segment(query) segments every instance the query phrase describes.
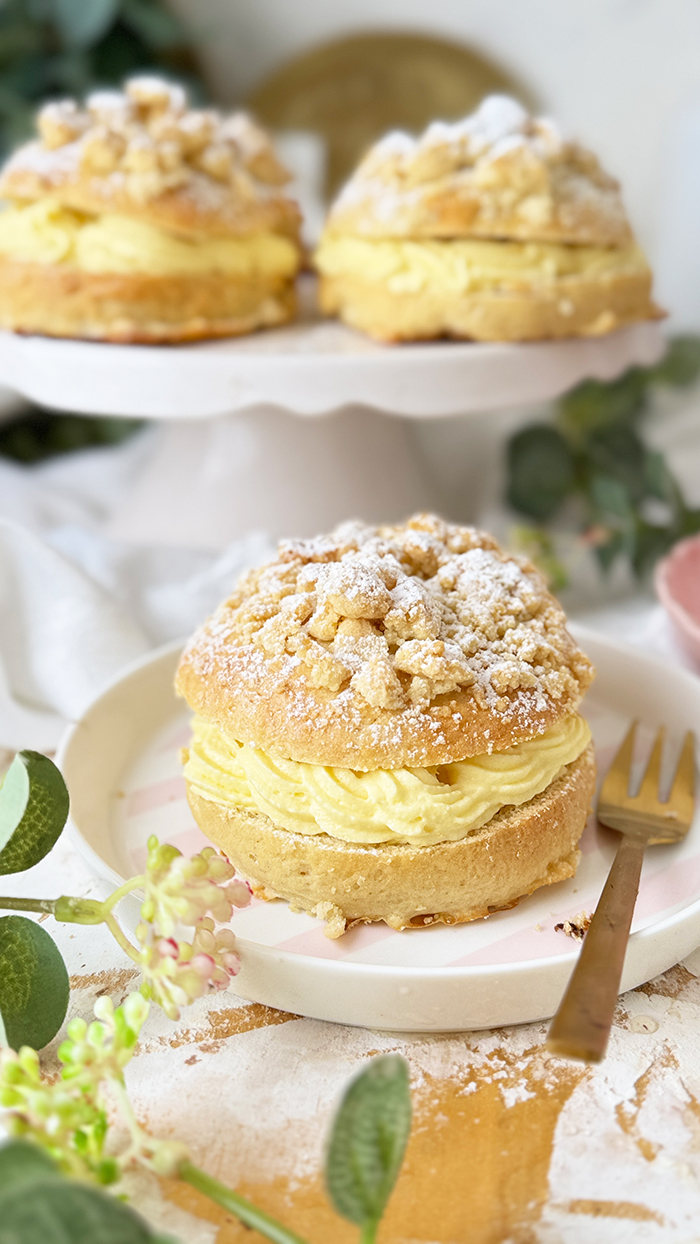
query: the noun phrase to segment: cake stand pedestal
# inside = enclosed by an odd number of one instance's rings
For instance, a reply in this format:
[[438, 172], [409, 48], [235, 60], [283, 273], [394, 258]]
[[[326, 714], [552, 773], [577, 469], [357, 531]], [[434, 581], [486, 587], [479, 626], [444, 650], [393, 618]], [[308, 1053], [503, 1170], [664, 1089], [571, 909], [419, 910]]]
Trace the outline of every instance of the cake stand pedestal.
[[166, 421], [151, 460], [112, 527], [114, 537], [216, 548], [252, 528], [263, 527], [272, 537], [291, 532], [305, 536], [350, 516], [395, 519], [414, 509], [437, 503], [406, 421], [452, 415], [482, 418], [491, 412], [552, 400], [585, 378], [612, 379], [633, 365], [652, 365], [663, 355], [664, 342], [656, 322], [640, 323], [601, 338], [525, 343], [435, 342], [384, 346], [334, 321], [319, 320], [309, 308], [295, 325], [238, 339], [168, 347], [105, 344], [0, 333], [0, 383], [41, 405], [80, 412]]

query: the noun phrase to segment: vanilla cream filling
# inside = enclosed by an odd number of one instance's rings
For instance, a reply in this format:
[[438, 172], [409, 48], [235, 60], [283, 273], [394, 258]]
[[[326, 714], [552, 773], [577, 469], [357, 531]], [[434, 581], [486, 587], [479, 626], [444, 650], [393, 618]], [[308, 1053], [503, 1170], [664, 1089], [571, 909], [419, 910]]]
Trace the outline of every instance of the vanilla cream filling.
[[293, 278], [299, 266], [298, 249], [288, 238], [267, 231], [239, 237], [189, 239], [175, 236], [150, 224], [130, 217], [112, 214], [91, 218], [66, 208], [54, 199], [48, 198], [26, 206], [10, 206], [0, 213], [0, 254], [12, 260], [48, 265], [60, 264], [92, 274], [137, 274], [166, 276], [222, 274], [241, 277], [264, 276]]
[[594, 279], [618, 274], [647, 272], [646, 258], [636, 245], [620, 248], [574, 246], [550, 243], [461, 239], [445, 240], [429, 239], [417, 241], [392, 239], [370, 240], [344, 235], [327, 234], [321, 241], [315, 257], [316, 266], [324, 276], [342, 278], [350, 277], [383, 284], [396, 294], [413, 294], [425, 292], [462, 294], [495, 288], [528, 289], [573, 277]]
[[197, 795], [220, 804], [265, 813], [278, 827], [305, 834], [323, 833], [348, 842], [429, 845], [463, 838], [487, 823], [503, 807], [520, 806], [542, 792], [566, 766], [579, 757], [590, 741], [590, 729], [582, 717], [575, 715], [554, 724], [541, 736], [508, 749], [433, 768], [408, 768], [362, 772], [286, 760], [224, 736], [218, 727], [195, 715], [192, 741], [185, 764], [185, 777]]

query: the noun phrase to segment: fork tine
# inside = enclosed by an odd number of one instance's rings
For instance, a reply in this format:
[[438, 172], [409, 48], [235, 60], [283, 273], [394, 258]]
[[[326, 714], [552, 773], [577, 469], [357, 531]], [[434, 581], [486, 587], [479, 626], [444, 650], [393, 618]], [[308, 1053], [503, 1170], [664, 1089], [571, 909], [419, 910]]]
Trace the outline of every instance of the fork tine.
[[649, 760], [639, 790], [637, 798], [641, 801], [650, 804], [659, 803], [659, 788], [661, 764], [665, 731], [662, 725], [657, 733]]
[[693, 815], [695, 795], [695, 737], [693, 732], [689, 731], [686, 735], [668, 798], [669, 805], [677, 809], [679, 817], [682, 823], [690, 823]]
[[624, 803], [628, 797], [629, 779], [637, 726], [637, 720], [633, 720], [627, 733], [612, 763], [601, 788], [599, 799], [600, 804], [620, 805]]

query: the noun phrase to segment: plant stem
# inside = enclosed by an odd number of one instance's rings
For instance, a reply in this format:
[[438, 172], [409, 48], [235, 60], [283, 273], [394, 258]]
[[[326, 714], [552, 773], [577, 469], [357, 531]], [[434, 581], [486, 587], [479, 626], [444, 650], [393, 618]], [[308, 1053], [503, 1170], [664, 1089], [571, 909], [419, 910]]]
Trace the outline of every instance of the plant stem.
[[244, 1225], [257, 1231], [274, 1244], [307, 1244], [309, 1243], [243, 1197], [189, 1162], [184, 1162], [180, 1167], [178, 1173], [180, 1178], [207, 1196], [217, 1204], [237, 1217]]
[[137, 876], [128, 880], [124, 883], [107, 898], [103, 903], [104, 911], [109, 911], [120, 901], [134, 890], [144, 887], [146, 880], [145, 876]]
[[11, 910], [29, 911], [43, 913], [53, 914], [55, 906], [57, 900], [38, 899], [13, 897], [0, 897], [0, 909]]
[[104, 922], [107, 927], [117, 942], [127, 955], [136, 963], [140, 965], [140, 958], [137, 950], [126, 936], [114, 916], [108, 911], [104, 918]]
[[377, 1228], [379, 1224], [375, 1221], [368, 1221], [363, 1225], [360, 1240], [360, 1244], [376, 1244], [376, 1236]]
[[105, 919], [102, 903], [96, 900], [63, 895], [54, 900], [11, 897], [0, 897], [0, 909], [30, 911], [52, 915], [58, 922], [94, 925], [103, 923]]

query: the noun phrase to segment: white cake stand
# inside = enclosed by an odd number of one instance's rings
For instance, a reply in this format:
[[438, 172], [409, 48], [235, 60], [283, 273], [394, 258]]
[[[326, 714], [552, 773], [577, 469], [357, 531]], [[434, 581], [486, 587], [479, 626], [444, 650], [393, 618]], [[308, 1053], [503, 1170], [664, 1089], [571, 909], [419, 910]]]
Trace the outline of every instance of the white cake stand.
[[[640, 323], [604, 337], [524, 344], [447, 342], [386, 346], [314, 314], [312, 293], [307, 286], [303, 318], [292, 326], [231, 340], [165, 347], [107, 344], [0, 333], [0, 383], [30, 399], [53, 408], [120, 417], [143, 417], [166, 421], [152, 459], [113, 526], [114, 537], [214, 548], [260, 525], [272, 535], [313, 533], [349, 516], [392, 519], [416, 508], [437, 504], [404, 419], [452, 415], [473, 416], [555, 398], [585, 378], [612, 379], [633, 365], [651, 365], [661, 357], [665, 343], [655, 322]], [[326, 417], [293, 423], [289, 415]]]
[[308, 318], [292, 326], [235, 339], [168, 347], [107, 344], [0, 333], [0, 381], [38, 403], [56, 408], [96, 414], [173, 420], [223, 416], [261, 405], [271, 405], [297, 415], [322, 415], [358, 404], [395, 415], [425, 418], [437, 416], [475, 414], [552, 399], [587, 377], [610, 380], [632, 365], [648, 365], [658, 360], [664, 344], [656, 322], [642, 322], [602, 337], [526, 343], [439, 342], [395, 345], [381, 345], [337, 322]]

